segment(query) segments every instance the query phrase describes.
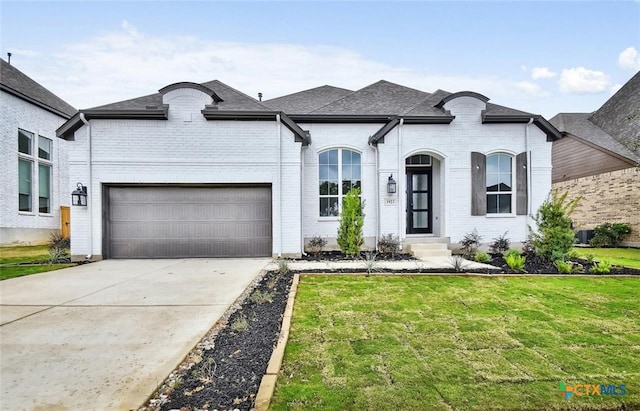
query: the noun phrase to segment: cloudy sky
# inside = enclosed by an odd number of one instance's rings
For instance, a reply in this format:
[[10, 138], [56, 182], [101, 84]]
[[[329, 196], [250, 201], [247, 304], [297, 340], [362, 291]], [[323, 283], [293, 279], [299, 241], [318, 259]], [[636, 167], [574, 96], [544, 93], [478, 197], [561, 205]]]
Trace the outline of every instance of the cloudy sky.
[[163, 1], [0, 1], [0, 46], [3, 60], [10, 51], [12, 64], [77, 108], [87, 108], [156, 92], [165, 85], [182, 81], [202, 82], [217, 79], [254, 97], [261, 91], [266, 99], [326, 84], [355, 90], [382, 79], [430, 92], [440, 89], [451, 91], [472, 90], [488, 96], [492, 102], [551, 117], [558, 112], [586, 112], [595, 110], [640, 69], [640, 0], [599, 1], [447, 1], [372, 1], [320, 2], [298, 1], [279, 2]]

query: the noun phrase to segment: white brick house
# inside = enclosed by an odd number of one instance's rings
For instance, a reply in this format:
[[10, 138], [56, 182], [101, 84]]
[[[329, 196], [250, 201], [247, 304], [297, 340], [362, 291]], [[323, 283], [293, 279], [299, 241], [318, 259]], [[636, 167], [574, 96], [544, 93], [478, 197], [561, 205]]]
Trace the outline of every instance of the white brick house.
[[36, 244], [46, 242], [51, 232], [61, 230], [61, 206], [69, 206], [70, 196], [68, 185], [66, 141], [56, 137], [56, 130], [76, 112], [74, 108], [11, 65], [0, 59], [0, 157], [0, 244]]
[[[205, 83], [177, 83], [161, 89], [159, 93], [82, 111], [58, 129], [58, 136], [70, 141], [70, 182], [82, 182], [88, 189], [87, 206], [72, 206], [72, 253], [77, 259], [212, 256], [294, 256], [303, 253], [305, 241], [318, 234], [335, 244], [341, 198], [352, 187], [361, 187], [366, 212], [364, 232], [368, 246], [373, 247], [381, 234], [398, 235], [404, 244], [434, 237], [458, 241], [475, 227], [487, 239], [506, 232], [513, 241], [525, 240], [531, 213], [544, 201], [551, 187], [551, 143], [560, 134], [542, 117], [487, 103], [487, 97], [474, 93], [425, 92], [382, 81], [357, 91], [325, 86], [262, 102], [256, 100], [220, 82]], [[397, 182], [397, 193], [386, 192], [390, 176]]]

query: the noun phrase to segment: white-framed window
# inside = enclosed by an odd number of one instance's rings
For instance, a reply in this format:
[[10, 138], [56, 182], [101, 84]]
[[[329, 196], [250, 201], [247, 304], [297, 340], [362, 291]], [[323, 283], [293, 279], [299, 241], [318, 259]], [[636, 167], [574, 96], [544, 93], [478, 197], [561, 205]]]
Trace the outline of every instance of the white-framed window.
[[18, 176], [19, 182], [18, 186], [19, 196], [19, 211], [24, 212], [32, 212], [32, 184], [33, 162], [27, 159], [19, 158], [18, 161]]
[[319, 154], [319, 217], [334, 217], [339, 215], [344, 196], [353, 188], [361, 188], [361, 154], [355, 151], [348, 149], [338, 148], [324, 151]]
[[[52, 210], [52, 160], [53, 140], [40, 136], [25, 130], [18, 129], [18, 192], [19, 196], [18, 209], [21, 212], [34, 212], [34, 202], [33, 193], [38, 192], [38, 200], [37, 209], [40, 214], [51, 214]], [[37, 167], [37, 181], [34, 177], [34, 167]]]
[[514, 175], [513, 170], [513, 156], [503, 153], [495, 153], [487, 155], [486, 160], [486, 210], [487, 214], [511, 214], [513, 209], [513, 201], [514, 197], [513, 192], [514, 183], [513, 179]]

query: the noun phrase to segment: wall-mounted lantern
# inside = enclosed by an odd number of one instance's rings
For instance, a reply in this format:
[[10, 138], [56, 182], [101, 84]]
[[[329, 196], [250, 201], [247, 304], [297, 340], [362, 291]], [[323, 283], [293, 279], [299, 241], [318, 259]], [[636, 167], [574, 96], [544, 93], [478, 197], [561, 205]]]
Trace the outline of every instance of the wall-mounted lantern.
[[390, 194], [395, 194], [397, 189], [397, 184], [395, 180], [393, 179], [393, 175], [390, 175], [388, 179], [387, 188], [387, 193]]
[[72, 192], [72, 205], [75, 206], [87, 206], [87, 187], [82, 185], [81, 183], [77, 183], [77, 189]]

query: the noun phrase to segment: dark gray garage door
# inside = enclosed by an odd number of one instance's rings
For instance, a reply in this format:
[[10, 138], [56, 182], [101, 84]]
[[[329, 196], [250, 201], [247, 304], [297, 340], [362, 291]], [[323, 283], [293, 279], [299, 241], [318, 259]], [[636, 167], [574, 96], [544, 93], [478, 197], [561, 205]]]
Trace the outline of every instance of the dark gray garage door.
[[105, 255], [109, 258], [172, 258], [195, 257], [242, 257], [271, 256], [272, 244], [271, 231], [271, 188], [267, 186], [200, 187], [168, 186], [124, 187], [108, 187], [106, 195], [108, 200], [104, 226], [106, 245]]

